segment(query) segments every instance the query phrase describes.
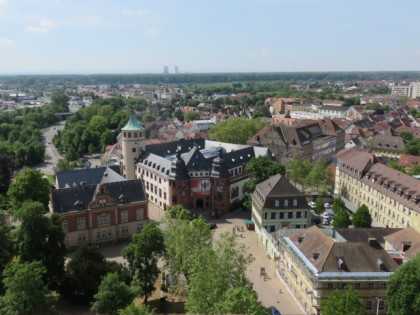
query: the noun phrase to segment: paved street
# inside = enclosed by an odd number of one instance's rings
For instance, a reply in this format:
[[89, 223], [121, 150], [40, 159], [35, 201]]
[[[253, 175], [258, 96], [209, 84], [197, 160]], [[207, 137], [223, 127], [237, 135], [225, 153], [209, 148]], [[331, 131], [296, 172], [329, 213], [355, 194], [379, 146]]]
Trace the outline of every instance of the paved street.
[[35, 167], [36, 169], [40, 170], [44, 174], [54, 175], [54, 168], [58, 162], [62, 158], [55, 147], [52, 143], [52, 139], [58, 130], [64, 129], [65, 121], [63, 121], [58, 124], [50, 127], [44, 130], [43, 133], [44, 138], [43, 142], [45, 146], [45, 162]]

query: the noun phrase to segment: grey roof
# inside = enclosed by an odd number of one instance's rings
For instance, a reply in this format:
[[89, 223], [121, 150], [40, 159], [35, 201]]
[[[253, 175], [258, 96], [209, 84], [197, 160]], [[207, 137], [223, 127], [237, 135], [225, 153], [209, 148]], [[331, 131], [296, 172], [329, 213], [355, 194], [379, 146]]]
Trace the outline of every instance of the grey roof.
[[178, 149], [183, 153], [189, 152], [195, 145], [200, 149], [205, 149], [205, 139], [200, 138], [200, 139], [181, 140], [177, 141], [170, 142], [157, 144], [146, 145], [145, 150], [146, 151], [162, 157], [165, 157], [169, 155], [174, 155]]
[[137, 161], [136, 165], [141, 165], [141, 167], [154, 173], [159, 175], [160, 177], [168, 179], [171, 168], [172, 162], [169, 160], [165, 158], [147, 151], [142, 151]]
[[[98, 185], [80, 185], [76, 187], [52, 190], [51, 202], [52, 202], [53, 211], [57, 213], [62, 213], [79, 210], [90, 209], [91, 202], [94, 200], [95, 195]], [[138, 202], [146, 200], [143, 186], [141, 180], [126, 180], [122, 181], [103, 184], [107, 189], [111, 197], [116, 204]], [[120, 197], [125, 198], [124, 202]]]
[[400, 228], [340, 228], [335, 231], [340, 234], [347, 242], [368, 242], [368, 238], [374, 238], [381, 244], [385, 243], [384, 237], [393, 233], [397, 232], [401, 230]]
[[120, 170], [119, 166], [114, 165], [116, 166], [102, 167], [76, 170], [57, 172], [56, 175], [57, 188], [65, 188], [74, 187], [82, 183], [85, 185], [96, 185], [100, 183], [102, 179], [105, 172], [107, 172], [112, 178], [116, 178], [116, 175], [120, 175]]

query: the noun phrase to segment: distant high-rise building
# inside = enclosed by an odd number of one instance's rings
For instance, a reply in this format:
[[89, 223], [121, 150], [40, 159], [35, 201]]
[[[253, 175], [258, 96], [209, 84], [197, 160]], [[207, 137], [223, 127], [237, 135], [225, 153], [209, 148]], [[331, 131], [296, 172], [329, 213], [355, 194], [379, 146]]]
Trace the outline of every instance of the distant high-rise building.
[[179, 69], [178, 66], [174, 66], [173, 74], [174, 72], [174, 74], [178, 74], [179, 73]]
[[164, 66], [163, 68], [163, 72], [164, 74], [168, 74], [169, 73], [169, 69], [168, 66]]

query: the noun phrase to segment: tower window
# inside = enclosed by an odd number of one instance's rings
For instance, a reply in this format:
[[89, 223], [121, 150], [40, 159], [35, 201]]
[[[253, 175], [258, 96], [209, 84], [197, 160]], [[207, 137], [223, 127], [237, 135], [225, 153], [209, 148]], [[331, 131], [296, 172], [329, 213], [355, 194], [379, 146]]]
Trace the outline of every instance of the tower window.
[[137, 136], [137, 132], [134, 132], [133, 135], [134, 138], [138, 137]]
[[133, 153], [136, 152], [136, 148], [132, 148], [132, 151]]
[[127, 135], [128, 138], [131, 138], [131, 132], [128, 132]]

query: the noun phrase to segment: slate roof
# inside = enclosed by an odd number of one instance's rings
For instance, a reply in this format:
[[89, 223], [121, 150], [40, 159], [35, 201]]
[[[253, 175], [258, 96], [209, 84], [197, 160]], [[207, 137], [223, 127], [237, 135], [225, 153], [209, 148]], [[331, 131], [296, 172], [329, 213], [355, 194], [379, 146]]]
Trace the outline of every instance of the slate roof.
[[[84, 209], [90, 209], [90, 205], [95, 197], [95, 192], [100, 185], [78, 185], [80, 186], [53, 190], [52, 191], [51, 200], [53, 211], [56, 213], [62, 213]], [[138, 202], [146, 200], [143, 186], [141, 180], [123, 180], [123, 181], [106, 183], [102, 185], [108, 188], [108, 190], [111, 197], [116, 204]], [[125, 198], [124, 202], [120, 201], [120, 196]]]
[[399, 137], [382, 135], [376, 135], [371, 138], [368, 142], [370, 146], [376, 149], [381, 150], [387, 150], [399, 152], [404, 151], [404, 147], [405, 147], [404, 143], [403, 138]]
[[183, 153], [189, 152], [196, 144], [199, 149], [205, 148], [205, 139], [191, 139], [189, 140], [182, 140], [163, 143], [157, 144], [146, 145], [145, 150], [150, 153], [163, 157], [170, 155], [174, 155], [178, 149]]
[[[67, 188], [76, 186], [82, 183], [86, 185], [95, 185], [99, 184], [102, 179], [105, 172], [108, 172], [109, 177], [117, 179], [121, 177], [120, 173], [120, 168], [116, 165], [107, 167], [102, 167], [86, 169], [75, 170], [58, 172], [56, 174], [56, 183], [59, 185], [55, 188]], [[120, 177], [117, 177], [118, 174]]]
[[169, 160], [165, 158], [150, 152], [144, 151], [143, 150], [137, 161], [136, 165], [141, 165], [141, 167], [152, 172], [153, 173], [157, 174], [161, 177], [167, 179], [169, 178], [169, 176], [171, 169], [172, 162]]

